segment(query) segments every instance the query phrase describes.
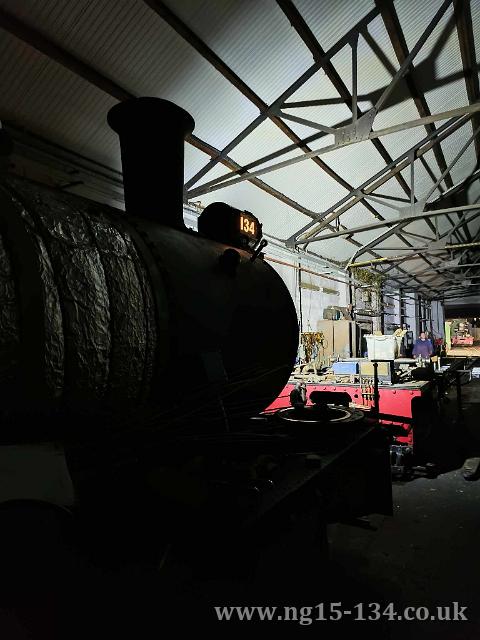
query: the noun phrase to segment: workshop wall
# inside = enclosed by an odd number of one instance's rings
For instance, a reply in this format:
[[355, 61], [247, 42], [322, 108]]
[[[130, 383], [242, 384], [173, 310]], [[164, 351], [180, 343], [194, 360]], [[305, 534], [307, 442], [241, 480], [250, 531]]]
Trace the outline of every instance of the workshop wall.
[[405, 302], [405, 322], [414, 333], [414, 336], [417, 338], [419, 330], [418, 316], [419, 316], [417, 299], [415, 294], [407, 294]]
[[[299, 322], [303, 331], [318, 331], [318, 321], [324, 319], [324, 310], [330, 306], [348, 306], [348, 285], [340, 280], [345, 280], [345, 274], [340, 271], [334, 272], [329, 268], [325, 268], [317, 262], [303, 258], [293, 261], [291, 252], [283, 251], [280, 247], [268, 246], [266, 252], [266, 257], [270, 262], [271, 266], [279, 273], [289, 290], [295, 305]], [[331, 271], [331, 276], [335, 280], [315, 274], [324, 271]], [[309, 273], [300, 269], [300, 267], [316, 273]], [[283, 262], [288, 264], [279, 264]]]
[[438, 301], [432, 301], [431, 306], [432, 327], [435, 337], [444, 337], [445, 333], [445, 319], [444, 306], [442, 302]]

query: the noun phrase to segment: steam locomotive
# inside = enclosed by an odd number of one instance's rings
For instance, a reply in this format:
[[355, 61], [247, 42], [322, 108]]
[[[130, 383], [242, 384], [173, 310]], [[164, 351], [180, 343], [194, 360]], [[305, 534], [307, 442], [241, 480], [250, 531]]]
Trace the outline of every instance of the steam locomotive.
[[[142, 412], [156, 428], [175, 428], [195, 411], [195, 430], [233, 423], [241, 416], [261, 411], [276, 397], [290, 374], [296, 353], [298, 331], [295, 311], [290, 295], [277, 273], [254, 251], [261, 239], [261, 226], [255, 216], [218, 203], [206, 208], [200, 217], [198, 234], [186, 228], [183, 221], [183, 148], [185, 135], [193, 130], [193, 118], [174, 104], [155, 98], [142, 98], [115, 106], [107, 119], [120, 136], [125, 188], [126, 216], [111, 208], [12, 177], [5, 178], [0, 191], [0, 261], [2, 292], [2, 309], [0, 319], [1, 386], [4, 391], [3, 412], [16, 421], [12, 440], [26, 432], [33, 416], [48, 418], [52, 428], [62, 419], [64, 433], [54, 433], [62, 439], [69, 436], [65, 416], [82, 430], [107, 430], [133, 416], [138, 423]], [[51, 427], [35, 425], [33, 435], [41, 439]], [[21, 428], [17, 417], [26, 411]]]
[[[128, 554], [158, 554], [174, 540], [196, 549], [195, 562], [210, 548], [226, 565], [232, 561], [231, 542], [251, 550], [258, 535], [254, 526], [271, 512], [288, 517], [306, 504], [321, 518], [391, 511], [388, 442], [356, 412], [340, 411], [351, 418], [341, 425], [330, 421], [326, 407], [315, 416], [276, 419], [262, 414], [285, 386], [296, 359], [299, 332], [294, 304], [284, 282], [263, 258], [262, 225], [255, 215], [218, 203], [207, 206], [198, 219], [198, 233], [185, 227], [183, 219], [183, 175], [184, 139], [194, 128], [193, 118], [178, 106], [161, 99], [146, 97], [119, 103], [108, 113], [108, 122], [120, 137], [126, 213], [6, 173], [0, 180], [0, 379], [1, 405], [0, 466], [15, 467], [14, 478], [0, 497], [0, 528], [11, 531], [10, 545], [29, 528], [14, 516], [26, 504], [38, 530], [37, 510], [68, 507], [89, 545], [123, 561]], [[29, 543], [29, 564], [46, 555]], [[45, 462], [43, 471], [34, 471], [43, 465], [24, 462], [36, 452]], [[66, 464], [54, 466], [60, 455]]]

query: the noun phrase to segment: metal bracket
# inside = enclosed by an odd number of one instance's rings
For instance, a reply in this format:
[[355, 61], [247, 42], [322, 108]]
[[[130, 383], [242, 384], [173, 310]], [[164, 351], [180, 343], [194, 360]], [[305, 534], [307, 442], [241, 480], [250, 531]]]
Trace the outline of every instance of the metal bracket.
[[445, 262], [441, 265], [441, 268], [449, 269], [450, 268], [455, 267], [459, 264], [460, 260], [460, 257], [458, 257]]
[[425, 249], [430, 250], [444, 249], [447, 241], [446, 239], [440, 239], [430, 242], [425, 248]]
[[417, 201], [417, 202], [398, 209], [399, 214], [400, 218], [407, 217], [421, 217], [421, 213], [423, 215], [426, 202], [426, 199], [421, 199]]
[[372, 108], [355, 121], [345, 126], [335, 130], [335, 145], [340, 146], [353, 142], [359, 142], [367, 139], [372, 130], [373, 123], [377, 113], [376, 109]]
[[285, 244], [286, 248], [291, 249], [295, 249], [296, 247], [296, 237], [295, 235], [285, 240]]

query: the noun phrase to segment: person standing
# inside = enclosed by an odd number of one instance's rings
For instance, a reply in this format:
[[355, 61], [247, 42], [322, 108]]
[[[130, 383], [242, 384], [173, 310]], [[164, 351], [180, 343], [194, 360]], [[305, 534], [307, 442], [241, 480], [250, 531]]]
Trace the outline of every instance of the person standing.
[[431, 340], [427, 338], [425, 332], [421, 332], [419, 337], [414, 344], [412, 353], [415, 358], [420, 356], [425, 359], [429, 359], [434, 351], [433, 346]]

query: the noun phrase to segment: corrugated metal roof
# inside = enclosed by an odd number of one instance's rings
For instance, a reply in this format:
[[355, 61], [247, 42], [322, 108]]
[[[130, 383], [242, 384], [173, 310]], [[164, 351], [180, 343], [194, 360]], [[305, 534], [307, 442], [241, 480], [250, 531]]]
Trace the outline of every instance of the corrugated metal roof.
[[311, 219], [281, 202], [273, 198], [263, 191], [248, 182], [242, 182], [226, 189], [219, 190], [213, 193], [203, 195], [199, 198], [204, 206], [216, 201], [224, 201], [242, 210], [248, 210], [255, 214], [263, 225], [263, 232], [278, 238], [286, 238], [306, 224]]
[[422, 236], [425, 240], [425, 242], [419, 239], [415, 240], [410, 239], [411, 243], [416, 245], [419, 244], [419, 245], [426, 244], [427, 239], [431, 238], [433, 233], [432, 231], [425, 221], [426, 220], [419, 220], [413, 222], [407, 226], [407, 230], [411, 232]]
[[191, 145], [187, 144], [185, 147], [185, 156], [184, 177], [185, 183], [189, 180], [210, 160], [210, 156], [204, 153]]
[[232, 173], [230, 169], [221, 163], [217, 163], [214, 167], [207, 172], [198, 182], [198, 186], [202, 186], [203, 184], [215, 179], [221, 177], [228, 175]]
[[[334, 100], [340, 103], [340, 97], [337, 91], [323, 69], [322, 68], [314, 74], [291, 95], [287, 102], [306, 101], [306, 100], [321, 99], [326, 101], [326, 106], [332, 102], [335, 106]], [[332, 117], [330, 124], [338, 123], [338, 118]], [[332, 112], [335, 113], [335, 108]], [[347, 113], [350, 113], [349, 108]]]
[[313, 63], [312, 55], [290, 25], [287, 19], [274, 0], [241, 0], [224, 0], [220, 2], [213, 0], [169, 0], [165, 3], [244, 81], [269, 105], [302, 75]]
[[[408, 99], [390, 107], [382, 109], [376, 116], [373, 129], [376, 131], [396, 125], [415, 120], [419, 118], [418, 112], [412, 99]], [[423, 126], [419, 126], [414, 128], [408, 129], [408, 132], [402, 131], [388, 134], [380, 138], [382, 143], [393, 159], [397, 158], [423, 139], [427, 135]]]
[[[326, 155], [324, 159], [328, 162], [329, 166], [351, 183], [353, 187], [357, 187], [364, 183], [367, 179], [385, 167], [385, 163], [370, 141], [365, 141], [354, 145], [350, 145], [336, 150]], [[345, 170], [348, 166], [348, 171]]]
[[480, 304], [480, 296], [473, 296], [471, 297], [460, 297], [451, 299], [446, 301], [445, 304], [446, 307], [453, 307], [459, 305], [476, 305]]
[[[379, 195], [379, 196], [383, 194], [392, 197], [399, 198], [404, 200], [408, 197], [405, 192], [393, 175], [389, 180], [375, 190], [371, 195]], [[409, 203], [395, 202], [391, 202], [391, 204], [401, 206]], [[383, 214], [383, 210], [379, 208], [379, 211]], [[375, 206], [380, 207], [380, 204]]]
[[316, 212], [322, 212], [349, 192], [319, 167], [311, 162], [301, 162], [265, 175], [261, 177], [265, 182], [284, 193], [304, 206]]
[[[229, 157], [239, 164], [244, 166], [253, 161], [293, 144], [289, 137], [285, 134], [270, 120], [265, 120], [237, 146], [230, 152]], [[291, 157], [295, 157], [304, 153], [297, 148], [296, 150], [280, 157], [282, 161]], [[265, 167], [280, 160], [277, 158], [259, 166]]]
[[[347, 211], [340, 216], [340, 222], [348, 228], [353, 228], [358, 226], [377, 222], [370, 211], [361, 203], [357, 203]], [[387, 220], [396, 218], [398, 214], [393, 209], [376, 202], [371, 202], [372, 205], [380, 215]], [[372, 232], [372, 237], [368, 240], [371, 240], [386, 229], [381, 229], [380, 231], [377, 229]]]
[[294, 3], [304, 18], [324, 50], [328, 50], [362, 18], [375, 6], [373, 0], [356, 0], [354, 3], [349, 0], [323, 0], [321, 3], [316, 0], [294, 0]]
[[328, 240], [324, 242], [315, 242], [315, 251], [328, 259], [342, 262], [349, 260], [356, 250], [354, 245], [341, 238], [334, 241]]
[[[456, 157], [472, 135], [472, 124], [470, 121], [450, 136], [442, 143], [442, 147], [447, 165], [449, 165]], [[473, 141], [461, 156], [450, 172], [454, 184], [458, 184], [473, 172], [476, 167], [476, 159]]]
[[476, 180], [478, 181], [472, 183], [468, 188], [468, 200], [473, 203], [478, 202], [480, 201], [480, 181]]
[[[371, 106], [376, 100], [377, 92], [390, 84], [392, 74], [385, 67], [363, 37], [361, 35], [358, 40], [357, 56], [362, 63], [358, 65], [357, 78], [359, 98]], [[343, 81], [351, 92], [352, 90], [352, 49], [350, 45], [346, 45], [332, 58], [332, 62]], [[376, 18], [372, 23], [372, 34], [381, 35], [381, 39], [386, 43], [388, 42], [388, 36], [384, 31], [377, 34], [380, 30], [377, 26], [382, 18]], [[398, 63], [395, 64], [392, 59], [392, 64], [396, 70], [398, 67]], [[387, 50], [392, 48], [390, 44]]]
[[[442, 4], [442, 0], [430, 0], [427, 2], [418, 2], [418, 0], [404, 0], [395, 2], [395, 8], [405, 39], [409, 51], [411, 51]], [[424, 48], [418, 53], [413, 62], [416, 68], [430, 55], [433, 45], [437, 40], [440, 34], [444, 31], [445, 25], [449, 18], [449, 8], [441, 20], [427, 41]]]
[[[289, 98], [287, 102], [299, 102], [321, 100], [325, 103], [320, 106], [314, 106], [295, 108], [285, 108], [284, 112], [291, 115], [307, 119], [328, 126], [336, 126], [351, 120], [351, 112], [341, 99], [338, 93], [322, 68], [316, 73]], [[319, 132], [308, 127], [289, 121], [288, 125], [301, 137], [306, 137]], [[320, 140], [313, 142], [311, 147], [318, 148], [326, 142], [330, 145], [333, 141], [331, 136], [326, 136]]]
[[419, 259], [413, 259], [406, 262], [401, 266], [406, 267], [404, 266], [408, 265], [408, 271], [410, 272], [414, 272], [422, 270], [423, 270], [428, 267], [427, 266], [423, 260]]
[[[117, 101], [90, 84], [59, 65], [24, 45], [12, 36], [2, 33], [3, 46], [0, 52], [0, 84], [3, 88], [0, 103], [0, 118], [31, 130], [56, 142], [103, 163], [119, 166], [119, 161], [113, 162], [117, 156], [118, 138], [106, 123], [106, 113]], [[114, 155], [110, 152], [115, 148]]]
[[62, 3], [48, 1], [30, 0], [28, 14], [24, 15], [25, 21], [35, 28], [48, 33], [58, 42], [62, 43], [73, 53], [133, 93], [139, 95], [152, 95], [171, 100], [191, 113], [196, 123], [195, 133], [217, 148], [222, 148], [254, 119], [259, 110], [250, 102], [211, 65], [203, 59], [141, 0], [104, 0], [100, 3], [84, 3], [82, 13], [74, 11], [75, 19], [73, 27], [69, 11], [73, 0]]
[[472, 26], [474, 38], [474, 44], [476, 55], [477, 63], [480, 59], [480, 0], [471, 0], [470, 6], [472, 19]]
[[[425, 94], [427, 102], [432, 113], [438, 113], [466, 105], [468, 105], [468, 100], [464, 81], [460, 78], [456, 80], [449, 80], [448, 84], [433, 89]], [[457, 66], [457, 74], [461, 71]]]
[[[366, 244], [374, 240], [380, 235], [378, 230], [371, 230], [373, 231], [362, 232], [355, 235], [355, 240], [362, 244]], [[352, 247], [352, 255], [358, 250], [354, 247]], [[375, 248], [375, 252], [381, 255], [381, 253], [376, 246]], [[363, 254], [360, 259], [361, 260], [365, 259], [364, 258]], [[401, 244], [397, 239], [396, 241], [397, 243]], [[390, 241], [390, 245], [393, 243]], [[393, 242], [395, 242], [394, 238]]]
[[[220, 151], [258, 116], [257, 107], [141, 0], [61, 0], [0, 0], [0, 5], [68, 51], [133, 94], [162, 96], [190, 111], [196, 120], [195, 135]], [[5, 88], [0, 99], [0, 116], [106, 165], [120, 168], [118, 140], [106, 123], [106, 113], [116, 100], [2, 30], [0, 49], [0, 85]], [[266, 103], [272, 102], [313, 63], [312, 55], [275, 0], [167, 0], [168, 7]], [[433, 113], [468, 104], [458, 39], [451, 6], [415, 60], [415, 81], [419, 90], [425, 90], [428, 106]], [[367, 26], [373, 46], [360, 34], [358, 48], [358, 99], [361, 110], [369, 108], [386, 88], [399, 65], [382, 18], [378, 16]], [[346, 195], [347, 190], [310, 160], [261, 176], [262, 180], [311, 211], [322, 212]], [[195, 198], [205, 204], [220, 199], [257, 213], [271, 236], [287, 238], [311, 219], [246, 182]], [[375, 6], [374, 0], [294, 0], [296, 6], [324, 50], [328, 49]], [[292, 109], [287, 112], [331, 126], [350, 121], [351, 113], [322, 69], [292, 95], [288, 101], [325, 100], [321, 106]], [[321, 158], [344, 180], [356, 187], [386, 165], [371, 142], [362, 142], [325, 155]], [[265, 121], [228, 154], [241, 166], [293, 143], [270, 119]], [[394, 4], [408, 47], [413, 47], [442, 1], [401, 0]], [[374, 130], [419, 118], [418, 111], [403, 82], [375, 119]], [[381, 142], [393, 159], [427, 135], [424, 126], [381, 137]], [[315, 251], [335, 260], [348, 260], [357, 249], [343, 237], [310, 245]], [[347, 88], [351, 89], [351, 48], [347, 44], [331, 60]], [[472, 128], [470, 123], [441, 144], [447, 164], [456, 155]], [[209, 161], [210, 157], [187, 144], [185, 176], [189, 180]], [[361, 203], [342, 215], [340, 222], [350, 228], [374, 221], [371, 214]], [[472, 145], [451, 172], [455, 184], [470, 174], [476, 161]], [[418, 160], [415, 166], [415, 191], [418, 198], [432, 186], [432, 179]], [[480, 0], [470, 1], [478, 62], [480, 58]], [[378, 192], [402, 198], [406, 195], [396, 179], [389, 180]], [[194, 186], [230, 172], [220, 163]], [[315, 129], [284, 121], [300, 137], [311, 136]], [[416, 221], [407, 229], [431, 237], [432, 233], [424, 221]], [[356, 235], [356, 240], [366, 243], [381, 234], [379, 229]], [[386, 219], [396, 215], [392, 208], [375, 203], [374, 207]], [[440, 172], [432, 150], [424, 156], [436, 176]], [[386, 255], [385, 245], [401, 242], [395, 236], [373, 250]], [[333, 141], [330, 135], [310, 144], [315, 149]], [[451, 227], [445, 218], [437, 221], [442, 234]], [[479, 196], [478, 185], [469, 191], [469, 199]], [[285, 157], [295, 157], [303, 152], [298, 148]], [[408, 183], [411, 177], [407, 168], [402, 174]], [[168, 150], [164, 150], [159, 162], [168, 158]], [[371, 47], [381, 49], [381, 60]], [[480, 219], [470, 227], [480, 228]]]

